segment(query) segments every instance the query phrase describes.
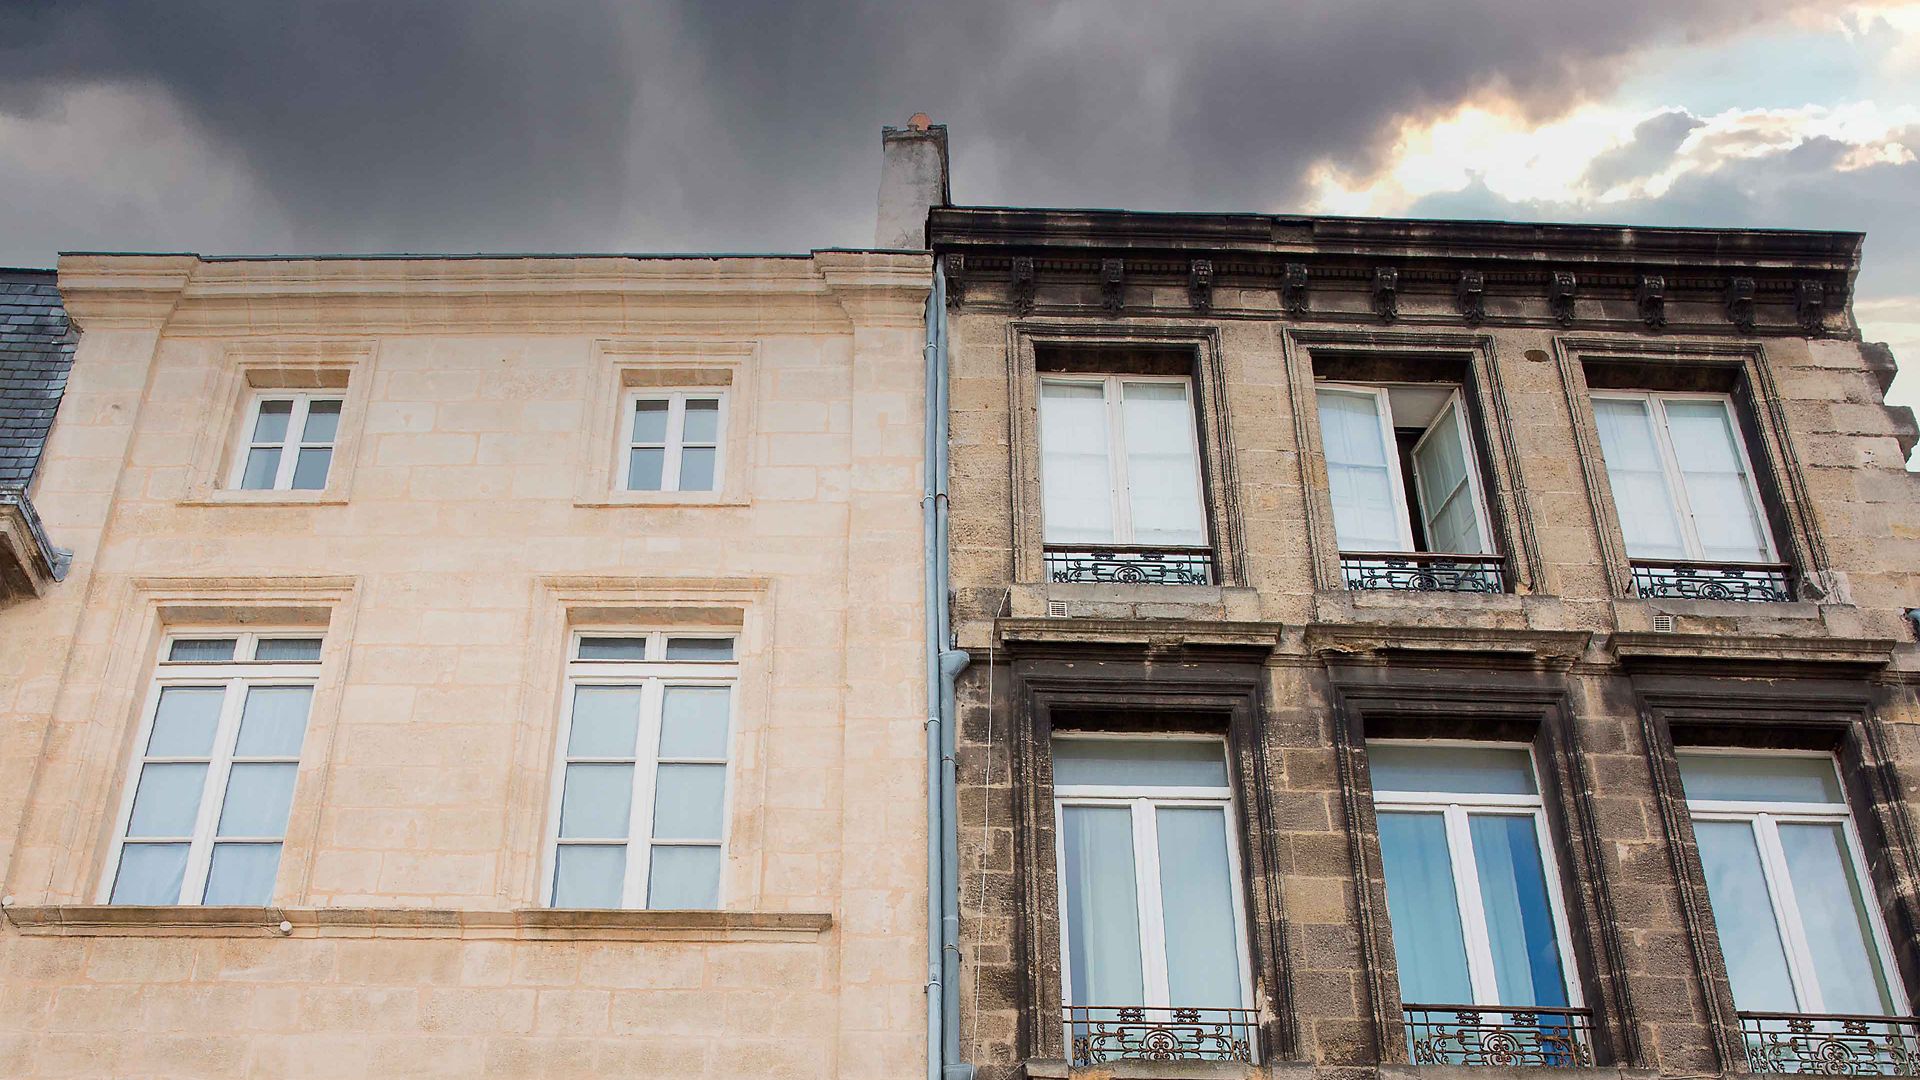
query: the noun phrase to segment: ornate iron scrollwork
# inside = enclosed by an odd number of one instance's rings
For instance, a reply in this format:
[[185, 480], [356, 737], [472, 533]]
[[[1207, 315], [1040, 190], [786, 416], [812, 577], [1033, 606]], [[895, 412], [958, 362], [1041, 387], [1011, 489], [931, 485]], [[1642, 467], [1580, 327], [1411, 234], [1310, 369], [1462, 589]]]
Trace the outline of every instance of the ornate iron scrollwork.
[[1073, 548], [1049, 546], [1043, 550], [1048, 580], [1059, 583], [1138, 584], [1163, 585], [1207, 585], [1213, 583], [1213, 557], [1210, 548], [1141, 548], [1135, 547]]
[[1376, 553], [1356, 554], [1342, 553], [1341, 567], [1346, 586], [1350, 591], [1392, 591], [1502, 593], [1506, 591], [1505, 560], [1502, 556], [1436, 555], [1424, 553]]
[[1829, 1076], [1920, 1076], [1920, 1019], [1905, 1017], [1740, 1012], [1739, 1017], [1750, 1070], [1755, 1073], [1802, 1074]]
[[1162, 1061], [1219, 1061], [1252, 1064], [1257, 1061], [1257, 1017], [1253, 1010], [1241, 1008], [1135, 1007], [1068, 1006], [1064, 1009], [1071, 1050], [1071, 1065], [1086, 1066], [1125, 1060]]
[[1585, 1009], [1459, 1005], [1407, 1005], [1404, 1010], [1410, 1056], [1414, 1065], [1445, 1065], [1584, 1068], [1593, 1066], [1591, 1010]]
[[1762, 602], [1787, 602], [1794, 599], [1787, 566], [1778, 564], [1687, 563], [1656, 560], [1633, 560], [1632, 565], [1633, 578], [1639, 597], [1650, 598], [1699, 599]]

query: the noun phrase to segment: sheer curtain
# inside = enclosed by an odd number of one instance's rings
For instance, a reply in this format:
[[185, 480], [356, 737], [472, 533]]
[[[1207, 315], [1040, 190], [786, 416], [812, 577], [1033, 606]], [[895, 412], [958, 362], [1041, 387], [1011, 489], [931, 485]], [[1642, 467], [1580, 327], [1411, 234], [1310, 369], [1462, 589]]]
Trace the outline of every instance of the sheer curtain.
[[1169, 999], [1172, 1004], [1199, 1007], [1242, 1007], [1241, 992], [1225, 811], [1214, 807], [1159, 807], [1156, 812]]
[[1349, 551], [1403, 551], [1409, 547], [1400, 527], [1392, 464], [1386, 455], [1387, 435], [1374, 394], [1323, 388], [1318, 391], [1318, 410], [1339, 547]]
[[1694, 830], [1736, 1007], [1748, 1011], [1793, 1011], [1799, 1007], [1789, 972], [1752, 824], [1743, 821], [1694, 821]]
[[1892, 996], [1875, 956], [1865, 898], [1847, 852], [1841, 825], [1830, 823], [1780, 823], [1778, 834], [1822, 998], [1824, 1012], [1884, 1015], [1894, 1011]]
[[1145, 1004], [1131, 809], [1124, 807], [1069, 806], [1062, 809], [1063, 883], [1067, 912], [1071, 1005], [1124, 1006]]
[[1194, 415], [1184, 382], [1131, 382], [1123, 384], [1123, 410], [1129, 504], [1134, 544], [1201, 547], [1206, 544], [1194, 430]]
[[1608, 477], [1629, 555], [1638, 557], [1679, 559], [1688, 555], [1654, 431], [1648, 403], [1640, 400], [1594, 399], [1593, 406]]
[[1460, 912], [1442, 815], [1436, 812], [1379, 812], [1377, 819], [1401, 993], [1404, 1002], [1419, 1004], [1466, 1003], [1474, 1002]]
[[1046, 380], [1041, 384], [1040, 431], [1045, 538], [1050, 543], [1114, 542], [1115, 538], [1107, 413], [1102, 384]]
[[1429, 549], [1436, 552], [1478, 554], [1488, 551], [1476, 510], [1467, 447], [1463, 440], [1458, 400], [1447, 403], [1412, 453]]
[[1725, 402], [1716, 400], [1670, 400], [1662, 402], [1675, 458], [1681, 472], [1703, 558], [1716, 561], [1759, 562], [1769, 558], [1765, 535]]

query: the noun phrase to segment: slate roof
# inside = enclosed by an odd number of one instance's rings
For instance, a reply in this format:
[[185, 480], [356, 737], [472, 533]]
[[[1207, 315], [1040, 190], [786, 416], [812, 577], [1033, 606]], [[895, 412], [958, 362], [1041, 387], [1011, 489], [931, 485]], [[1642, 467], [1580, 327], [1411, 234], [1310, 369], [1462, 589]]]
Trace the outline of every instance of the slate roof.
[[55, 271], [0, 269], [0, 489], [24, 489], [33, 476], [67, 381], [78, 333], [71, 327], [57, 287]]

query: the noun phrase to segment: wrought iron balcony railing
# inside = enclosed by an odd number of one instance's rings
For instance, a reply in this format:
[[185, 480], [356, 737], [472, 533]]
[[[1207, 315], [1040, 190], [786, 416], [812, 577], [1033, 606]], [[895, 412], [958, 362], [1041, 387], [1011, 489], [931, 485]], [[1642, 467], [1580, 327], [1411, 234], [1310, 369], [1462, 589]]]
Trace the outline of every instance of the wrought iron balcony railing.
[[1354, 591], [1386, 590], [1393, 591], [1500, 593], [1507, 591], [1504, 556], [1415, 552], [1343, 553], [1340, 558], [1342, 571], [1347, 588]]
[[1484, 1006], [1457, 1004], [1404, 1004], [1410, 1056], [1414, 1065], [1462, 1065], [1508, 1067], [1592, 1067], [1592, 1010], [1571, 1008]]
[[1065, 1006], [1064, 1010], [1072, 1065], [1085, 1066], [1127, 1060], [1166, 1061], [1218, 1061], [1252, 1063], [1258, 1062], [1258, 1020], [1254, 1010], [1242, 1008]]
[[1808, 1014], [1742, 1011], [1738, 1014], [1750, 1070], [1755, 1073], [1843, 1076], [1920, 1076], [1920, 1018], [1838, 1014]]
[[1645, 598], [1701, 599], [1764, 602], [1789, 602], [1793, 597], [1788, 568], [1785, 564], [1705, 562], [1698, 563], [1666, 560], [1634, 559], [1631, 564], [1634, 583], [1639, 596]]
[[1203, 547], [1074, 546], [1045, 545], [1044, 556], [1048, 580], [1059, 583], [1108, 583], [1186, 585], [1205, 585], [1213, 583], [1213, 551]]

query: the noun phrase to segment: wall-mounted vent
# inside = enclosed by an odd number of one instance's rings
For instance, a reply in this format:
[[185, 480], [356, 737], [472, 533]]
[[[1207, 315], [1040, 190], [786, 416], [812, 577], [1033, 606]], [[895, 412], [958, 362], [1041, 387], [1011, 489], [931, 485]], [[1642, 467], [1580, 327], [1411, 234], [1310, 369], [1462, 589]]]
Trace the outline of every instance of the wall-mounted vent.
[[1068, 616], [1067, 602], [1063, 600], [1049, 600], [1047, 607], [1047, 616], [1051, 618], [1063, 618]]
[[1660, 633], [1673, 633], [1676, 628], [1676, 620], [1673, 614], [1654, 614], [1653, 619], [1653, 631]]

